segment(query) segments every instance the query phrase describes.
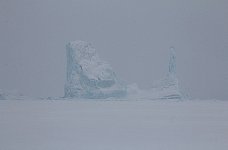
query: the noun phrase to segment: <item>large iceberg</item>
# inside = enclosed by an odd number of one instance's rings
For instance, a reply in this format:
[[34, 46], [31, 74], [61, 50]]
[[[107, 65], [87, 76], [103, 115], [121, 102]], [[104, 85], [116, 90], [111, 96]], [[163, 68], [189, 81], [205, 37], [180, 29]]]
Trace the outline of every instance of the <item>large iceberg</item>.
[[65, 98], [79, 98], [100, 99], [113, 97], [115, 98], [119, 98], [123, 97], [127, 94], [127, 90], [125, 85], [119, 80], [117, 78], [115, 73], [109, 64], [101, 60], [95, 50], [90, 43], [82, 41], [73, 41], [75, 42], [70, 42], [66, 45], [67, 57], [67, 78], [65, 86]]

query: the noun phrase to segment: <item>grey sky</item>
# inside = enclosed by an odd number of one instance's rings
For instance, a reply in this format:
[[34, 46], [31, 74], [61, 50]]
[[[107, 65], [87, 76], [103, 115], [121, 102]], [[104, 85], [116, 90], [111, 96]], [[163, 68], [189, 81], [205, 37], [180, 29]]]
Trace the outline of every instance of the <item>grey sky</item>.
[[112, 65], [118, 76], [129, 83], [136, 82], [141, 87], [147, 88], [151, 85], [153, 81], [161, 78], [165, 76], [168, 69], [168, 61], [169, 47], [173, 45], [176, 49], [177, 59], [177, 73], [180, 80], [180, 84], [188, 91], [190, 95], [196, 98], [209, 98], [228, 99], [228, 93], [228, 18], [228, 0], [193, 0], [189, 1], [181, 0], [136, 0], [44, 0], [0, 0], [0, 89], [6, 89], [10, 90], [15, 89], [25, 94], [33, 96], [62, 96], [65, 77], [65, 66], [66, 62], [65, 53], [65, 45], [68, 41], [77, 40], [84, 40], [92, 43], [98, 51], [100, 56]]

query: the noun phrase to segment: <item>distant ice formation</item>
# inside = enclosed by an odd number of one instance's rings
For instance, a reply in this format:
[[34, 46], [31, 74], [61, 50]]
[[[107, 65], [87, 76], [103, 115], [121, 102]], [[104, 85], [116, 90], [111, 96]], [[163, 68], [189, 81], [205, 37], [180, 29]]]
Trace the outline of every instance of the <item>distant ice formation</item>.
[[[168, 70], [168, 74], [162, 79], [155, 82], [150, 89], [140, 89], [136, 83], [127, 85], [123, 84], [117, 77], [115, 73], [111, 67], [107, 62], [101, 60], [95, 50], [90, 43], [82, 41], [73, 41], [75, 42], [70, 42], [66, 45], [67, 67], [67, 74], [65, 86], [65, 94], [64, 98], [68, 99], [69, 98], [97, 99], [115, 98], [132, 99], [138, 99], [136, 100], [144, 99], [148, 100], [167, 99], [179, 99], [188, 98], [188, 96], [184, 94], [180, 91], [177, 75], [176, 66], [176, 58], [174, 46], [170, 48], [170, 57]], [[0, 89], [0, 100], [20, 100], [29, 98], [15, 91], [4, 91]], [[49, 97], [41, 99], [50, 99], [48, 100], [60, 99], [53, 97]]]
[[23, 94], [19, 93], [16, 91], [4, 91], [0, 89], [0, 100], [21, 100], [25, 99], [25, 96]]
[[100, 99], [107, 98], [111, 97], [118, 98], [124, 97], [127, 93], [126, 86], [118, 80], [115, 73], [109, 64], [101, 60], [95, 50], [90, 43], [82, 41], [69, 42], [66, 46], [67, 56], [67, 78], [65, 86], [65, 98], [79, 98]]
[[2, 90], [0, 88], [0, 100], [5, 100], [4, 94]]

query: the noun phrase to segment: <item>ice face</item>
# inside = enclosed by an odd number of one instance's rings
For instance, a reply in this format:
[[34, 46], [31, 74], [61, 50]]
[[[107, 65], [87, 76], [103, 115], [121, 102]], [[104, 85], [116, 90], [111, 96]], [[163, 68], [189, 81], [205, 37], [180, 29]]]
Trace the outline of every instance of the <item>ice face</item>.
[[90, 43], [82, 41], [69, 42], [66, 46], [67, 56], [67, 80], [65, 86], [65, 97], [78, 98], [87, 98], [96, 99], [114, 97], [122, 97], [126, 95], [126, 88], [117, 78], [114, 72], [109, 64], [101, 60], [95, 50]]

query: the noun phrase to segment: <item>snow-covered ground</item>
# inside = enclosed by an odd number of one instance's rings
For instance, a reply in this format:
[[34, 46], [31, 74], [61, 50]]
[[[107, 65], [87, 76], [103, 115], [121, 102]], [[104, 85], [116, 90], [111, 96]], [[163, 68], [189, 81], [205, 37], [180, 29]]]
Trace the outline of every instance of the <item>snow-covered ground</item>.
[[206, 100], [192, 101], [188, 100], [184, 101], [166, 100], [149, 101], [145, 100], [141, 101], [102, 101], [90, 100], [86, 101], [72, 100], [2, 100], [0, 103], [0, 150], [228, 150], [228, 101], [218, 101]]

